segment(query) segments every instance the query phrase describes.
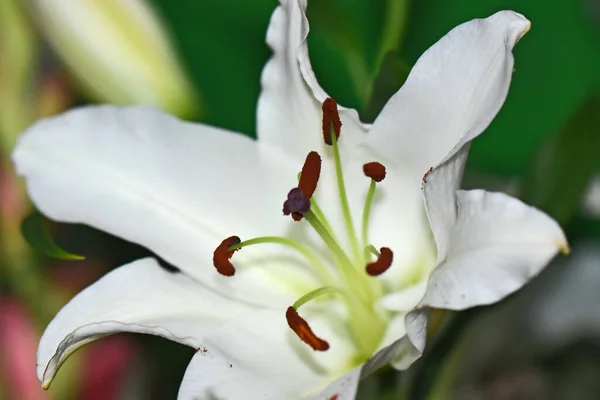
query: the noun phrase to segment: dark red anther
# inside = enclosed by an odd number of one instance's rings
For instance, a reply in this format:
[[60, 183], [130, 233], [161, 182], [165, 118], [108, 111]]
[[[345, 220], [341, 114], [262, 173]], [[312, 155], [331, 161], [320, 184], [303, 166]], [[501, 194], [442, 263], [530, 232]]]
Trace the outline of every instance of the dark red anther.
[[342, 124], [340, 119], [337, 105], [335, 101], [331, 98], [327, 98], [322, 105], [322, 127], [325, 144], [332, 145], [332, 139], [331, 134], [332, 128], [335, 133], [336, 137], [336, 142], [339, 138]]
[[329, 349], [329, 344], [315, 335], [308, 324], [297, 312], [291, 305], [286, 312], [286, 318], [289, 326], [297, 335], [300, 339], [310, 346], [316, 351], [325, 351]]
[[240, 238], [236, 236], [231, 236], [223, 241], [215, 250], [213, 254], [213, 264], [217, 270], [221, 275], [228, 276], [233, 276], [235, 273], [235, 268], [231, 262], [229, 261], [233, 255], [235, 251], [240, 249], [229, 250], [230, 247], [240, 243]]
[[315, 151], [311, 151], [307, 156], [301, 172], [300, 178], [298, 186], [302, 191], [306, 199], [310, 200], [314, 193], [315, 192], [320, 175], [321, 169], [321, 158], [319, 154]]
[[382, 247], [380, 250], [380, 255], [376, 261], [368, 264], [366, 267], [366, 272], [371, 276], [378, 276], [382, 274], [389, 269], [393, 261], [393, 254], [392, 250], [386, 247]]
[[386, 170], [385, 166], [378, 162], [370, 162], [363, 165], [363, 171], [366, 176], [372, 179], [376, 182], [381, 182], [386, 176]]

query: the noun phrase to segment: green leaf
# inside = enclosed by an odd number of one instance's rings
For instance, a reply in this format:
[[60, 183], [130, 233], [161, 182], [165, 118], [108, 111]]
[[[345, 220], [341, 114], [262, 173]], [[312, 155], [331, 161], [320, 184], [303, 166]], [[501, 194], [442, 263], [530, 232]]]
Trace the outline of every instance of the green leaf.
[[540, 149], [532, 164], [523, 186], [523, 200], [547, 212], [562, 224], [569, 223], [577, 211], [588, 184], [590, 180], [600, 167], [600, 95], [593, 95], [585, 102], [569, 120], [566, 125], [547, 140]]
[[23, 220], [21, 227], [21, 231], [24, 238], [34, 249], [47, 256], [54, 258], [66, 260], [83, 260], [85, 257], [67, 252], [59, 247], [54, 241], [49, 231], [44, 217], [39, 212], [34, 212]]

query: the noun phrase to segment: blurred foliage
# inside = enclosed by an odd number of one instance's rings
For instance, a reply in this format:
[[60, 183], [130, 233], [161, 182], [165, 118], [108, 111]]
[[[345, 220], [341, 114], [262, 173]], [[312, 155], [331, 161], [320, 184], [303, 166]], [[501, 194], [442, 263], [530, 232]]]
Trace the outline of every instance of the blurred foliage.
[[588, 184], [591, 179], [600, 168], [600, 93], [586, 100], [571, 117], [567, 124], [543, 143], [534, 159], [524, 182], [522, 197], [527, 203], [545, 210], [563, 225], [569, 222], [577, 212]]

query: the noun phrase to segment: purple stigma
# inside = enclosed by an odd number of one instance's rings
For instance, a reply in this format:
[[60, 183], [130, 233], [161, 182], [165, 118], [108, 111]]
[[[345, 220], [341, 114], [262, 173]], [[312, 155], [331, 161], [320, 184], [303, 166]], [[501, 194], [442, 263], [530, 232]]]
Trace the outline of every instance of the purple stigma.
[[306, 198], [300, 188], [296, 187], [291, 190], [288, 194], [287, 199], [283, 205], [283, 215], [289, 215], [293, 213], [298, 213], [303, 214], [307, 213], [310, 209], [310, 200]]

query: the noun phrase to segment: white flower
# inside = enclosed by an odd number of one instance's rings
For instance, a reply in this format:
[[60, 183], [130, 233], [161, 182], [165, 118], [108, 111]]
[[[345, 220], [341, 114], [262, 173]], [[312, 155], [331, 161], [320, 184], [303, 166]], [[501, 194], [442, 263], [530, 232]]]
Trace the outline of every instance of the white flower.
[[[30, 197], [45, 215], [58, 221], [87, 224], [145, 246], [181, 270], [180, 274], [165, 271], [152, 259], [142, 259], [116, 269], [74, 298], [51, 322], [41, 340], [38, 355], [38, 375], [46, 388], [63, 360], [78, 347], [109, 334], [125, 331], [159, 335], [197, 348], [180, 389], [180, 398], [264, 399], [353, 398], [360, 373], [391, 361], [396, 367], [406, 367], [423, 352], [428, 307], [458, 310], [498, 301], [531, 280], [567, 242], [559, 226], [543, 213], [501, 193], [458, 190], [470, 142], [487, 127], [506, 97], [513, 68], [512, 47], [531, 25], [522, 15], [506, 11], [456, 27], [420, 58], [402, 89], [387, 104], [372, 127], [359, 122], [356, 111], [340, 108], [341, 136], [328, 147], [322, 137], [322, 105], [327, 134], [335, 123], [335, 105], [316, 82], [309, 62], [305, 39], [308, 32], [304, 1], [284, 0], [272, 17], [266, 40], [275, 53], [264, 69], [258, 111], [258, 140], [204, 125], [186, 123], [151, 108], [89, 107], [37, 123], [25, 133], [13, 155], [17, 170], [26, 180]], [[387, 177], [379, 184], [363, 175], [363, 163], [378, 162], [387, 166]], [[282, 216], [282, 204], [287, 212], [305, 214], [301, 222]], [[247, 245], [234, 255], [230, 245], [238, 243], [237, 234]], [[378, 264], [365, 269], [378, 253], [371, 244], [382, 249]], [[370, 164], [369, 175], [380, 178], [379, 164]], [[322, 165], [315, 196], [307, 202]], [[297, 177], [306, 159], [301, 181]]]

